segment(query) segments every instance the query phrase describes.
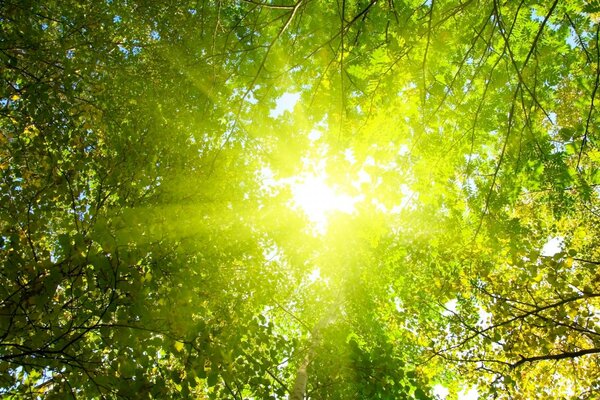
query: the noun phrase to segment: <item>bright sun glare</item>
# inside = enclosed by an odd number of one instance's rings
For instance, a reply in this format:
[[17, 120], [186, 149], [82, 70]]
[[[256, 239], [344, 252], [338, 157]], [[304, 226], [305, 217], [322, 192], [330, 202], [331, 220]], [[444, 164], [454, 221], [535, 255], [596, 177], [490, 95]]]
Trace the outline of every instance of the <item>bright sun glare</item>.
[[323, 232], [326, 226], [328, 214], [335, 211], [343, 212], [349, 214], [354, 212], [355, 208], [355, 203], [360, 200], [360, 197], [353, 197], [344, 193], [340, 193], [327, 185], [325, 176], [314, 176], [310, 175], [298, 179], [291, 187], [294, 203], [304, 211], [308, 217], [315, 225], [317, 231]]

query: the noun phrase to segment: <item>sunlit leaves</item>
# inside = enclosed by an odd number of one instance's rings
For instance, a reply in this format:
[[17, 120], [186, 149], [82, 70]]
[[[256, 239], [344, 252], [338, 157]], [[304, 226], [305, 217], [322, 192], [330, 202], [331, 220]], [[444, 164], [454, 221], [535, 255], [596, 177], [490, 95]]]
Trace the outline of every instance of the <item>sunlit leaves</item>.
[[[289, 395], [299, 367], [308, 364], [307, 396], [314, 398], [431, 398], [434, 384], [447, 386], [451, 397], [475, 384], [483, 396], [537, 395], [583, 397], [596, 390], [598, 335], [598, 193], [600, 158], [596, 143], [599, 50], [596, 3], [561, 2], [327, 1], [287, 2], [243, 1], [187, 4], [121, 3], [3, 3], [0, 108], [0, 359], [1, 392], [7, 395], [88, 398], [137, 397], [281, 398]], [[292, 207], [294, 197], [318, 210], [328, 227], [315, 233], [301, 207]], [[297, 196], [298, 183], [318, 174], [316, 189]], [[279, 115], [274, 110], [289, 94], [298, 100]]]

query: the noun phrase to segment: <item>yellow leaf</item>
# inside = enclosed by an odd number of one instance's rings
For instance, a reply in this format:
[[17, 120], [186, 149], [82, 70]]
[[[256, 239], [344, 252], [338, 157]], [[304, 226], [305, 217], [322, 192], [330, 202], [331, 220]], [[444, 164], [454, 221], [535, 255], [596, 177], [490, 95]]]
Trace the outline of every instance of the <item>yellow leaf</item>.
[[32, 138], [36, 137], [39, 133], [39, 130], [35, 125], [31, 124], [24, 129], [24, 133], [27, 137]]
[[181, 352], [183, 350], [184, 344], [183, 342], [177, 341], [176, 341], [174, 345], [175, 349], [179, 352]]

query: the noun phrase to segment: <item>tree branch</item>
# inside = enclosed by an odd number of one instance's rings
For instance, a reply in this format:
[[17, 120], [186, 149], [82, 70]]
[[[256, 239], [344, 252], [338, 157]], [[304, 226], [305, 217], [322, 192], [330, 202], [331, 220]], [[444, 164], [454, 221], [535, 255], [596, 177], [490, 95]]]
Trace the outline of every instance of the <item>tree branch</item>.
[[569, 352], [565, 352], [557, 354], [551, 354], [538, 356], [528, 357], [521, 356], [520, 360], [510, 365], [511, 368], [515, 368], [525, 363], [531, 363], [544, 360], [559, 360], [571, 358], [575, 358], [580, 357], [586, 355], [600, 353], [600, 348], [591, 348], [577, 351]]

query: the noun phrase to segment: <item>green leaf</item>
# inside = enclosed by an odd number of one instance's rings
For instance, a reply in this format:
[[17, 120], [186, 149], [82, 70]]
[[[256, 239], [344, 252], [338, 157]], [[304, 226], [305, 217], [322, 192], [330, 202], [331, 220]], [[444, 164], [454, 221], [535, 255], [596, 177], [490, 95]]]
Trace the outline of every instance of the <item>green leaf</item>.
[[207, 383], [208, 387], [214, 387], [217, 383], [219, 378], [219, 374], [215, 371], [212, 371], [208, 373], [207, 379]]

